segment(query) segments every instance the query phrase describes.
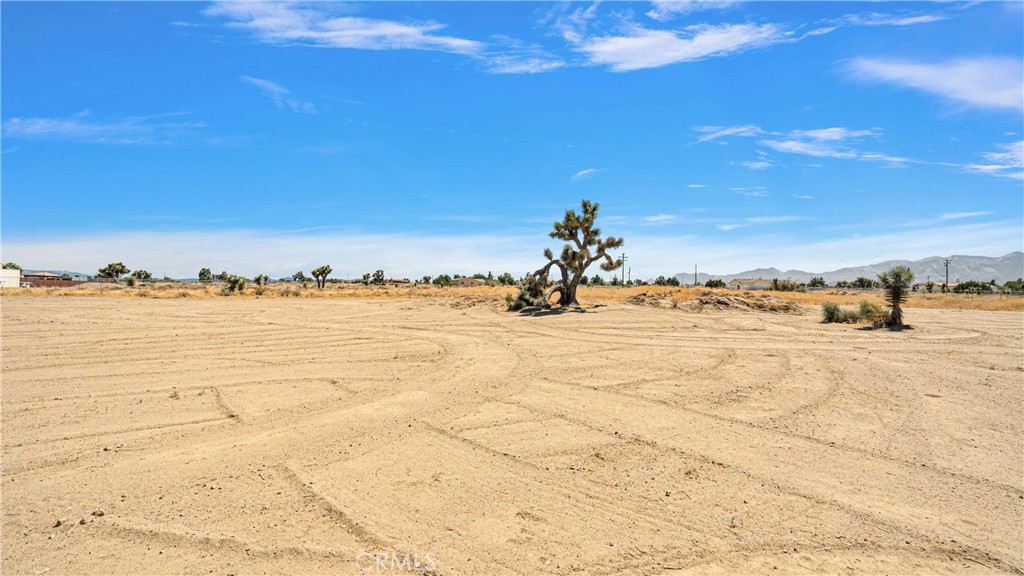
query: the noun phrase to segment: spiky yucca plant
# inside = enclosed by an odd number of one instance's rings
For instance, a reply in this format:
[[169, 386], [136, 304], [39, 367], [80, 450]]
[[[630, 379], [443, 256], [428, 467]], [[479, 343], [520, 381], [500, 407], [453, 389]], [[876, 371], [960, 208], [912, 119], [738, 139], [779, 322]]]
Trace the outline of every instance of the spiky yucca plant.
[[907, 266], [896, 266], [878, 276], [878, 277], [886, 293], [886, 299], [891, 308], [888, 325], [893, 329], [900, 329], [904, 327], [901, 305], [905, 299], [914, 277], [912, 272]]

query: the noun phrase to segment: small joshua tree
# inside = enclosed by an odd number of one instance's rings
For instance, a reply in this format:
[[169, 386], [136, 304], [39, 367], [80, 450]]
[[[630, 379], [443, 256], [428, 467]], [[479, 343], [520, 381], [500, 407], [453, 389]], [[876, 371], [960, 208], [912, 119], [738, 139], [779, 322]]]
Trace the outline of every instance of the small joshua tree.
[[377, 285], [381, 285], [385, 284], [385, 274], [383, 270], [379, 269], [372, 274], [371, 283]]
[[226, 294], [227, 293], [237, 292], [241, 293], [245, 290], [247, 282], [245, 278], [233, 275], [228, 275], [221, 290]]
[[[516, 300], [509, 298], [509, 309], [520, 309], [527, 305], [550, 307], [549, 299], [555, 294], [559, 294], [559, 306], [578, 305], [576, 293], [580, 283], [585, 281], [585, 272], [590, 265], [602, 260], [600, 268], [608, 273], [623, 266], [623, 259], [613, 259], [608, 250], [621, 247], [625, 240], [615, 237], [601, 238], [601, 230], [594, 225], [600, 205], [583, 199], [581, 205], [582, 215], [567, 209], [562, 222], [555, 222], [549, 236], [565, 241], [560, 257], [556, 259], [549, 248], [543, 252], [549, 262], [527, 277]], [[553, 267], [558, 267], [561, 278], [545, 293], [541, 292], [548, 285], [548, 275]]]
[[265, 292], [266, 286], [270, 280], [269, 276], [265, 274], [260, 274], [253, 278], [254, 289], [257, 295], [261, 295]]
[[137, 280], [152, 280], [152, 274], [145, 270], [135, 270], [135, 271], [131, 273], [131, 277], [135, 278]]
[[327, 276], [332, 273], [332, 269], [330, 265], [326, 265], [313, 269], [311, 273], [316, 280], [318, 289], [323, 289], [325, 285]]
[[198, 280], [201, 282], [212, 282], [213, 276], [211, 269], [207, 268], [201, 268], [198, 275]]
[[886, 299], [891, 308], [888, 325], [895, 330], [904, 328], [901, 304], [906, 297], [909, 287], [913, 280], [914, 276], [910, 269], [905, 266], [896, 266], [878, 276], [886, 294]]
[[122, 262], [108, 264], [107, 266], [98, 270], [98, 276], [105, 278], [110, 278], [117, 282], [121, 276], [129, 273], [130, 271]]

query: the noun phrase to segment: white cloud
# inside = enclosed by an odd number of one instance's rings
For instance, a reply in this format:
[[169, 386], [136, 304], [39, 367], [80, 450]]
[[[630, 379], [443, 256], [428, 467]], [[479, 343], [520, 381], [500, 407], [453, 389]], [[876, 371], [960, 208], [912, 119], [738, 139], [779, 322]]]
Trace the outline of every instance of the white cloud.
[[705, 188], [709, 185], [703, 184], [688, 184], [687, 187], [690, 188]]
[[207, 126], [205, 122], [193, 121], [171, 120], [171, 118], [180, 118], [183, 114], [168, 114], [153, 116], [134, 116], [106, 119], [92, 119], [87, 111], [67, 118], [25, 118], [15, 117], [6, 121], [3, 126], [3, 135], [7, 138], [62, 140], [69, 141], [111, 144], [168, 144], [182, 137], [196, 134]]
[[978, 217], [993, 214], [989, 211], [979, 211], [975, 212], [965, 212], [945, 213], [941, 214], [938, 218], [945, 221], [952, 220]]
[[1024, 111], [1024, 76], [1021, 72], [1024, 67], [1022, 60], [1008, 57], [989, 57], [985, 58], [965, 58], [936, 63], [926, 63], [895, 59], [871, 58], [857, 58], [852, 61], [849, 68], [857, 76], [864, 79], [881, 81], [925, 91], [980, 108], [1000, 108]]
[[[878, 129], [866, 130], [856, 130], [840, 127], [835, 127], [807, 130], [794, 130], [787, 132], [767, 132], [756, 126], [749, 125], [723, 128], [712, 126], [697, 126], [694, 130], [707, 133], [694, 142], [695, 144], [732, 136], [749, 137], [766, 135], [770, 137], [758, 141], [758, 145], [783, 153], [804, 155], [821, 158], [855, 159], [859, 160], [883, 162], [896, 166], [912, 163], [955, 166], [949, 163], [920, 161], [882, 153], [860, 151], [854, 146], [854, 142], [865, 137], [877, 137], [879, 133]], [[768, 159], [764, 151], [757, 151], [762, 160], [742, 162], [743, 166], [755, 170], [764, 169], [777, 165]]]
[[808, 200], [816, 198], [814, 196], [806, 195], [795, 195], [792, 197], [799, 199], [803, 199]]
[[798, 269], [810, 272], [820, 272], [899, 259], [915, 260], [940, 254], [962, 254], [1000, 256], [1020, 249], [1020, 239], [1024, 233], [1019, 220], [971, 224], [948, 222], [894, 232], [873, 230], [872, 223], [859, 223], [856, 233], [844, 232], [823, 239], [809, 240], [805, 232], [757, 234], [759, 228], [729, 223], [715, 226], [729, 235], [695, 235], [677, 236], [651, 233], [626, 235], [626, 241], [634, 278], [644, 278], [690, 270], [696, 262], [703, 271], [718, 274], [728, 274], [750, 269], [773, 266], [783, 270]]
[[531, 74], [547, 72], [561, 68], [565, 66], [565, 62], [552, 57], [510, 55], [506, 54], [486, 57], [486, 68], [488, 72], [496, 74]]
[[270, 98], [277, 107], [282, 108], [287, 108], [295, 112], [310, 113], [316, 113], [315, 107], [312, 103], [299, 101], [291, 96], [291, 92], [283, 86], [272, 81], [243, 75], [241, 79], [246, 82], [259, 88], [266, 96]]
[[329, 47], [374, 50], [406, 49], [439, 51], [471, 55], [478, 54], [484, 45], [474, 40], [436, 34], [445, 25], [433, 22], [411, 23], [347, 16], [338, 16], [331, 11], [340, 8], [336, 5], [324, 4], [299, 5], [288, 2], [218, 2], [204, 11], [207, 15], [228, 18], [229, 26], [250, 31], [262, 41], [277, 44], [301, 44]]
[[817, 140], [822, 141], [840, 141], [869, 136], [877, 136], [876, 132], [872, 130], [855, 130], [839, 127], [832, 127], [830, 128], [808, 130], [794, 130], [789, 133], [791, 137]]
[[687, 27], [679, 31], [649, 29], [638, 26], [630, 26], [623, 35], [580, 39], [576, 49], [586, 54], [592, 64], [607, 65], [613, 70], [620, 72], [651, 68], [682, 62], [694, 61], [712, 57], [718, 57], [763, 47], [788, 40], [789, 36], [774, 24], [723, 24], [719, 25], [702, 24]]
[[4, 242], [4, 256], [42, 268], [65, 269], [91, 274], [113, 258], [131, 267], [145, 268], [156, 276], [195, 277], [202, 266], [251, 277], [264, 272], [275, 279], [330, 262], [336, 278], [353, 278], [380, 268], [397, 277], [415, 277], [442, 272], [468, 274], [490, 270], [510, 272], [518, 276], [536, 268], [542, 260], [543, 247], [557, 245], [542, 235], [530, 237], [504, 236], [425, 236], [409, 234], [362, 234], [322, 231], [294, 232], [276, 232], [252, 230], [145, 232], [102, 233]]
[[755, 125], [739, 125], [726, 127], [716, 126], [697, 126], [693, 128], [695, 131], [704, 133], [705, 134], [697, 139], [693, 144], [703, 143], [725, 137], [734, 136], [752, 137], [764, 134], [764, 131], [759, 127]]
[[739, 194], [750, 197], [767, 197], [768, 193], [764, 189], [759, 187], [754, 189], [750, 189], [745, 187], [733, 187], [728, 190]]
[[992, 175], [1020, 179], [1024, 179], [1024, 140], [999, 146], [999, 151], [984, 153], [985, 162], [965, 165], [966, 170]]
[[804, 218], [799, 216], [786, 215], [784, 216], [773, 216], [751, 217], [745, 218], [746, 222], [759, 224], [770, 223], [784, 223], [804, 220]]
[[867, 13], [865, 14], [852, 14], [839, 19], [838, 23], [850, 25], [871, 26], [908, 26], [935, 22], [947, 20], [949, 16], [938, 14], [928, 14], [912, 16], [907, 16], [879, 13]]
[[731, 0], [655, 0], [652, 2], [653, 8], [645, 14], [651, 18], [658, 21], [667, 21], [672, 19], [679, 15], [704, 10], [710, 10], [726, 8], [736, 4]]
[[[248, 276], [265, 272], [276, 278], [328, 263], [335, 267], [334, 278], [350, 278], [381, 268], [390, 276], [410, 278], [441, 273], [509, 272], [519, 276], [541, 264], [543, 248], [560, 246], [542, 233], [469, 235], [363, 234], [333, 231], [275, 232], [252, 230], [203, 230], [199, 231], [68, 234], [50, 233], [33, 238], [4, 238], [4, 258], [38, 269], [63, 269], [91, 273], [114, 258], [133, 268], [148, 268], [155, 276], [194, 277], [202, 266]], [[806, 232], [761, 234], [736, 233], [726, 238], [704, 235], [666, 235], [664, 231], [624, 234], [634, 277], [644, 278], [691, 269], [696, 261], [703, 270], [726, 273], [767, 266], [819, 271], [896, 259], [917, 259], [938, 254], [967, 254], [999, 256], [1021, 248], [1022, 226], [1018, 219], [968, 224], [952, 220], [896, 231], [873, 232], [872, 222], [858, 223], [856, 235], [839, 235], [810, 241]], [[743, 223], [726, 223], [715, 226], [721, 231], [734, 231], [751, 226]]]
[[588, 168], [579, 171], [572, 176], [571, 179], [573, 182], [585, 179], [591, 177], [596, 174], [602, 171], [602, 169]]
[[647, 216], [643, 218], [644, 222], [655, 224], [660, 224], [669, 223], [677, 220], [677, 216], [668, 214], [659, 214], [657, 215]]

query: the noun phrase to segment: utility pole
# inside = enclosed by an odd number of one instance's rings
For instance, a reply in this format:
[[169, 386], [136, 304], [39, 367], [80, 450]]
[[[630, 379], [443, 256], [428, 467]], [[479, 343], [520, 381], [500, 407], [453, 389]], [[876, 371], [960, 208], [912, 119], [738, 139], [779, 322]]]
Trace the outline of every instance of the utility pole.
[[697, 275], [698, 277], [697, 270], [697, 266], [695, 263], [694, 274], [694, 287], [696, 287], [698, 283], [698, 282]]
[[626, 274], [626, 268], [625, 263], [628, 259], [628, 257], [624, 252], [621, 258], [621, 259], [623, 263], [622, 276], [622, 285], [625, 286]]
[[945, 271], [945, 281], [942, 292], [946, 293], [948, 289], [949, 279], [949, 265], [952, 259], [944, 259]]

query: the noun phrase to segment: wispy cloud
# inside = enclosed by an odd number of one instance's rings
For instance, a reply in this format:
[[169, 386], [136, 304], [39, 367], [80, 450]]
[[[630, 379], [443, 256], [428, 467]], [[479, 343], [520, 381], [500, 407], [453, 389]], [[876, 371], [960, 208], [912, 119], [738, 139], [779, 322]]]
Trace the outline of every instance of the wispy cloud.
[[1003, 177], [1019, 179], [1024, 179], [1024, 140], [999, 146], [999, 151], [983, 153], [984, 162], [968, 164], [964, 167], [970, 171]]
[[37, 117], [25, 118], [15, 117], [6, 121], [3, 126], [3, 134], [6, 138], [68, 141], [127, 145], [136, 144], [168, 144], [186, 136], [194, 135], [208, 126], [205, 122], [199, 121], [180, 120], [185, 114], [177, 113], [149, 116], [129, 116], [117, 118], [95, 119], [87, 111], [65, 118], [43, 118]]
[[942, 14], [899, 15], [895, 14], [876, 13], [855, 14], [851, 14], [837, 20], [836, 23], [840, 24], [856, 26], [909, 26], [936, 22], [949, 19], [949, 16]]
[[604, 169], [587, 168], [579, 171], [572, 176], [570, 180], [574, 182], [589, 178], [602, 171]]
[[316, 145], [304, 146], [298, 149], [298, 152], [305, 154], [329, 156], [344, 154], [348, 153], [351, 150], [347, 146], [340, 144], [324, 144], [320, 145]]
[[881, 81], [925, 91], [975, 107], [1011, 109], [1024, 112], [1024, 77], [1021, 73], [1024, 63], [1021, 59], [1004, 57], [964, 58], [935, 63], [928, 63], [899, 59], [869, 58], [856, 58], [849, 64], [849, 69], [855, 76], [863, 79]]
[[731, 0], [655, 0], [652, 2], [653, 8], [645, 14], [652, 19], [659, 21], [667, 21], [676, 18], [677, 16], [703, 10], [712, 10], [726, 8], [736, 4], [736, 2]]
[[658, 214], [654, 215], [643, 217], [643, 222], [650, 224], [664, 224], [674, 222], [679, 218], [675, 215], [667, 214]]
[[767, 191], [761, 187], [750, 188], [746, 187], [732, 187], [728, 189], [735, 193], [746, 196], [751, 197], [767, 197], [768, 195]]
[[[412, 277], [442, 273], [509, 272], [519, 275], [537, 267], [544, 246], [556, 246], [542, 234], [431, 235], [413, 234], [371, 234], [325, 230], [282, 232], [220, 229], [216, 230], [74, 234], [50, 233], [36, 237], [4, 237], [4, 258], [41, 267], [89, 272], [107, 264], [102, 255], [115, 254], [130, 267], [145, 267], [156, 275], [195, 276], [200, 268], [224, 269], [249, 277], [263, 272], [279, 278], [329, 262], [333, 265], [335, 278], [350, 278], [381, 267], [389, 276]], [[939, 254], [968, 254], [1000, 256], [1020, 248], [1021, 224], [1019, 219], [970, 223], [954, 220], [905, 229], [880, 231], [869, 222], [858, 223], [857, 232], [813, 240], [805, 232], [758, 234], [739, 232], [728, 235], [672, 235], [659, 228], [626, 236], [634, 277], [650, 277], [692, 269], [694, 254], [700, 254], [701, 269], [725, 273], [770, 266], [818, 271], [895, 259], [916, 259]], [[757, 228], [743, 222], [719, 224], [715, 227], [724, 232]], [[337, 254], [347, 255], [341, 263]]]
[[488, 72], [496, 74], [534, 74], [552, 71], [564, 67], [565, 61], [552, 57], [514, 55], [510, 54], [500, 54], [487, 57], [486, 62], [486, 68]]
[[966, 212], [944, 213], [938, 216], [938, 219], [943, 221], [971, 218], [989, 215], [993, 213], [989, 211], [979, 211], [975, 212]]
[[[877, 152], [858, 150], [854, 143], [859, 140], [869, 137], [876, 138], [881, 134], [878, 129], [852, 129], [841, 127], [833, 127], [805, 130], [792, 130], [787, 132], [767, 131], [755, 125], [742, 125], [729, 127], [707, 126], [695, 126], [694, 131], [705, 133], [692, 143], [697, 144], [730, 137], [750, 137], [767, 136], [756, 144], [781, 153], [804, 155], [821, 158], [856, 159], [860, 160], [884, 162], [894, 165], [909, 163], [927, 163], [911, 159]], [[742, 162], [743, 166], [754, 170], [765, 169], [775, 165], [762, 151], [758, 151], [761, 160]]]
[[721, 138], [732, 136], [752, 137], [764, 134], [764, 131], [759, 127], [755, 125], [739, 125], [726, 127], [718, 126], [697, 126], [693, 128], [695, 131], [703, 133], [703, 136], [698, 137], [694, 144], [697, 144], [712, 141]]
[[785, 223], [798, 221], [806, 219], [804, 217], [791, 215], [783, 215], [779, 216], [769, 216], [751, 217], [745, 218], [746, 222], [757, 224], [774, 223]]
[[471, 55], [479, 53], [484, 44], [473, 40], [438, 34], [446, 25], [434, 22], [405, 22], [357, 17], [337, 14], [338, 6], [327, 4], [298, 4], [282, 2], [219, 2], [205, 10], [206, 15], [227, 18], [229, 26], [249, 31], [263, 42], [287, 45], [296, 44], [355, 49], [378, 50], [405, 49], [439, 51]]
[[799, 199], [810, 200], [815, 198], [814, 196], [806, 195], [795, 195], [792, 197]]
[[293, 97], [288, 89], [281, 85], [272, 81], [243, 75], [241, 80], [260, 89], [263, 94], [272, 100], [273, 103], [279, 108], [286, 108], [295, 112], [308, 113], [315, 113], [316, 111], [314, 104], [307, 102], [303, 102]]
[[688, 189], [689, 188], [693, 188], [697, 189], [701, 188], [705, 188], [709, 185], [703, 184], [697, 184], [693, 183], [695, 184], [687, 184]]
[[538, 45], [525, 43], [516, 39], [504, 36], [497, 36], [492, 38], [499, 47], [488, 51], [482, 55], [486, 72], [497, 74], [534, 74], [552, 71], [566, 66], [566, 62]]
[[771, 45], [789, 40], [790, 36], [775, 24], [700, 24], [687, 27], [681, 30], [657, 30], [635, 25], [629, 27], [619, 35], [581, 39], [576, 48], [587, 56], [592, 64], [609, 66], [613, 71], [623, 72], [729, 55]]
[[858, 151], [851, 145], [851, 141], [855, 141], [866, 137], [876, 137], [877, 133], [871, 130], [855, 130], [839, 127], [808, 130], [795, 130], [785, 133], [775, 133], [776, 138], [760, 140], [758, 144], [779, 152], [825, 158], [884, 160], [897, 163], [907, 160], [872, 152], [864, 153]]
[[468, 223], [476, 223], [491, 222], [497, 219], [495, 216], [487, 215], [446, 215], [430, 216], [426, 217], [427, 220]]

